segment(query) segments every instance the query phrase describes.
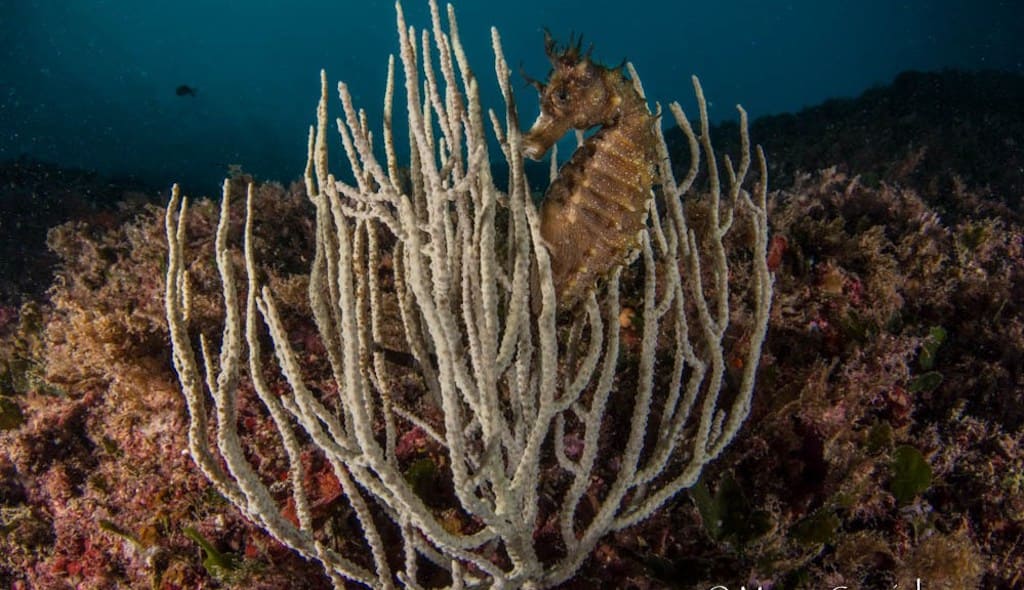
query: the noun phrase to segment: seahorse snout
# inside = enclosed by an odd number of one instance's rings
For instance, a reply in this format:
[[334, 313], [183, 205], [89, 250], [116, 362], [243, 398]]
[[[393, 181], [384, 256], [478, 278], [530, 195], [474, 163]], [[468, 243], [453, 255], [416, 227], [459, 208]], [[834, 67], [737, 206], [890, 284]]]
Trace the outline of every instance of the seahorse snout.
[[541, 160], [552, 145], [558, 141], [570, 128], [570, 122], [568, 118], [554, 118], [546, 113], [542, 112], [529, 130], [523, 137], [523, 155], [533, 160]]
[[547, 148], [538, 142], [532, 142], [525, 138], [524, 137], [523, 150], [523, 155], [532, 160], [538, 161], [543, 157], [547, 150]]

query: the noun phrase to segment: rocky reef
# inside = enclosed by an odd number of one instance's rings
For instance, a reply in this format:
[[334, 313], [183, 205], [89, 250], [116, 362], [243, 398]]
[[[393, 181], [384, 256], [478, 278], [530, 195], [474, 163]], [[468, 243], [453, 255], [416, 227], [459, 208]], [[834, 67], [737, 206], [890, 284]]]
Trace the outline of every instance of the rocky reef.
[[[605, 539], [577, 577], [564, 587], [729, 588], [908, 587], [1012, 589], [1024, 583], [1024, 328], [1024, 188], [1020, 145], [1024, 115], [1006, 106], [1024, 101], [1024, 80], [1006, 73], [903, 73], [893, 84], [797, 113], [754, 121], [751, 135], [766, 147], [772, 167], [770, 264], [776, 272], [776, 298], [751, 416], [741, 433], [687, 497], [639, 525]], [[100, 183], [127, 200], [119, 208], [76, 208], [63, 218], [34, 218], [31, 235], [10, 233], [17, 217], [56, 207], [98, 182], [88, 175], [14, 174], [8, 164], [4, 195], [49, 194], [56, 201], [15, 208], [5, 198], [3, 285], [11, 287], [0, 306], [0, 586], [14, 588], [328, 588], [331, 581], [252, 526], [210, 488], [184, 453], [186, 413], [172, 369], [162, 301], [166, 249], [160, 195], [138, 198], [138, 188]], [[300, 187], [264, 183], [256, 189], [256, 249], [291, 335], [311, 374], [329, 370], [305, 304], [313, 231], [309, 206]], [[187, 222], [191, 250], [201, 252], [190, 271], [195, 331], [219, 334], [219, 288], [212, 262], [215, 203], [193, 202]], [[336, 480], [311, 454], [308, 458], [314, 514], [326, 533], [341, 539], [355, 527]], [[412, 476], [443, 511], [445, 491], [435, 478], [442, 457], [415, 430], [402, 437], [400, 450]], [[239, 409], [247, 446], [259, 450], [260, 473], [267, 480], [286, 477], [267, 416], [244, 403]], [[13, 258], [27, 252], [40, 262], [27, 283]], [[623, 316], [623, 343], [629, 347], [632, 324]], [[60, 190], [36, 190], [58, 177]], [[729, 129], [715, 129], [715, 140], [733, 136]], [[250, 178], [238, 175], [236, 196]], [[242, 220], [231, 225], [236, 242]]]

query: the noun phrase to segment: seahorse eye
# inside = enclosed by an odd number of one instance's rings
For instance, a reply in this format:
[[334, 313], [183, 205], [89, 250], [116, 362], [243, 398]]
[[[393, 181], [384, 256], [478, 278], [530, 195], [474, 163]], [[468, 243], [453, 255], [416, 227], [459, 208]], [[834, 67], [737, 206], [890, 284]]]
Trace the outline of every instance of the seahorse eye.
[[568, 97], [568, 92], [564, 86], [559, 88], [556, 94], [556, 98], [558, 102], [563, 103], [567, 101]]

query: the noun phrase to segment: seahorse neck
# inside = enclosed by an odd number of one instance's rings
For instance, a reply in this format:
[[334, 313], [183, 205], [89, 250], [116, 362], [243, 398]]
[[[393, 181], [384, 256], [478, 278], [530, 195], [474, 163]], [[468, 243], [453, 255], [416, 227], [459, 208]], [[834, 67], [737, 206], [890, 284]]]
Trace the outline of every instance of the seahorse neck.
[[615, 119], [602, 128], [601, 135], [606, 136], [618, 135], [625, 138], [635, 144], [645, 145], [653, 136], [653, 118], [647, 107], [646, 101], [638, 95], [627, 80], [623, 80], [618, 83], [623, 87], [619, 89], [620, 102]]

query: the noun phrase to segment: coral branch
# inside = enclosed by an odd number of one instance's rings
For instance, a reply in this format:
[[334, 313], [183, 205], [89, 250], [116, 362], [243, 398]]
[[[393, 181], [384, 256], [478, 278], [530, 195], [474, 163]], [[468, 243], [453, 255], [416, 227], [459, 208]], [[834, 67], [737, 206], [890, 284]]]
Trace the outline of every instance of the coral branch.
[[[650, 164], [658, 191], [649, 201], [634, 265], [612, 270], [604, 286], [581, 293], [577, 312], [559, 309], [549, 253], [523, 172], [523, 140], [499, 35], [492, 31], [496, 75], [505, 100], [504, 115], [489, 115], [510, 175], [507, 192], [498, 191], [492, 176], [485, 119], [450, 6], [444, 31], [440, 9], [431, 1], [431, 28], [418, 34], [397, 5], [398, 52], [410, 132], [410, 166], [407, 173], [398, 164], [390, 110], [396, 98], [395, 61], [390, 62], [382, 136], [386, 161], [378, 161], [369, 124], [344, 84], [337, 87], [344, 115], [336, 124], [354, 181], [341, 183], [328, 170], [327, 80], [322, 79], [316, 126], [310, 131], [306, 189], [316, 212], [316, 251], [310, 274], [310, 306], [326, 359], [318, 368], [293, 344], [271, 290], [261, 285], [251, 243], [252, 199], [247, 200], [243, 282], [234, 277], [227, 234], [231, 185], [226, 182], [216, 246], [226, 317], [218, 355], [204, 337], [199, 359], [189, 338], [183, 202], [176, 188], [165, 220], [169, 247], [166, 305], [176, 365], [191, 417], [189, 449], [198, 466], [224, 496], [281, 542], [323, 565], [338, 588], [348, 579], [372, 587], [432, 585], [427, 569], [445, 570], [453, 586], [550, 587], [572, 577], [603, 536], [646, 518], [695, 480], [737, 434], [749, 410], [774, 286], [767, 259], [766, 164], [760, 148], [752, 159], [761, 178], [750, 192], [743, 186], [752, 158], [742, 109], [740, 164], [721, 177], [711, 145], [703, 93], [695, 78], [701, 134], [698, 140], [678, 105], [670, 107], [693, 150], [693, 167], [681, 184], [673, 176], [660, 129]], [[235, 404], [253, 392], [271, 419], [288, 465], [286, 481], [269, 482], [244, 447]], [[322, 457], [345, 497], [363, 541], [348, 539], [339, 547], [317, 526], [306, 452]], [[748, 344], [739, 373], [726, 380], [725, 340], [739, 332]], [[701, 155], [710, 181], [703, 195], [692, 189]], [[265, 329], [277, 360], [269, 364], [259, 345]], [[285, 518], [280, 491], [287, 490], [292, 518]], [[647, 109], [634, 71], [638, 108]], [[557, 541], [544, 533], [551, 522]], [[637, 309], [635, 326], [625, 321]]]

